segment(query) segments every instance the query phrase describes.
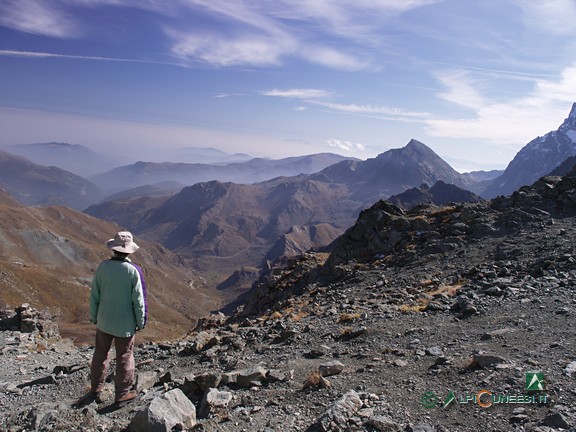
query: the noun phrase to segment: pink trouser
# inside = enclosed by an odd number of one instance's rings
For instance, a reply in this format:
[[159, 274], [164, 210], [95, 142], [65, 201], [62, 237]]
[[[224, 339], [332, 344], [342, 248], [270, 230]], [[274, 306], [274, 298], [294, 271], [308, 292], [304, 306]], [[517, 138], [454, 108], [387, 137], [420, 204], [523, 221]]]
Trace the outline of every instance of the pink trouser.
[[109, 361], [108, 356], [113, 339], [115, 343], [116, 359], [115, 386], [115, 394], [116, 400], [130, 391], [134, 383], [135, 369], [135, 365], [133, 353], [134, 340], [134, 336], [128, 337], [116, 337], [97, 329], [95, 343], [95, 349], [92, 360], [91, 367], [91, 391], [96, 392], [100, 392], [103, 388]]

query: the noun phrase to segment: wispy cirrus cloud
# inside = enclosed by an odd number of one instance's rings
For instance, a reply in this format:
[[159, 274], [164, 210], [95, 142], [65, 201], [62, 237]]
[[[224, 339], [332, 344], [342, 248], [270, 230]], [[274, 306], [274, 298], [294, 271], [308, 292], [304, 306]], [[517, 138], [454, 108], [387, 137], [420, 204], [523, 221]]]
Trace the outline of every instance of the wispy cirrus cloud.
[[576, 3], [572, 0], [542, 0], [538, 1], [530, 0], [514, 0], [515, 3], [522, 8], [524, 20], [528, 26], [541, 29], [549, 33], [560, 35], [572, 35], [576, 34], [576, 27], [573, 22], [576, 22]]
[[370, 47], [380, 43], [381, 38], [378, 32], [389, 17], [397, 15], [408, 10], [436, 3], [442, 0], [381, 0], [337, 1], [279, 0], [274, 3], [242, 0], [233, 2], [222, 0], [207, 2], [199, 0], [182, 0], [181, 5], [190, 14], [197, 10], [218, 25], [211, 25], [207, 35], [205, 29], [193, 28], [185, 24], [165, 28], [166, 32], [173, 40], [171, 53], [187, 61], [199, 61], [218, 66], [279, 65], [292, 59], [298, 59], [332, 69], [351, 71], [364, 69], [371, 66]]
[[0, 4], [0, 25], [17, 30], [30, 33], [60, 38], [66, 38], [75, 37], [81, 32], [81, 28], [73, 17], [64, 10], [55, 7], [49, 2], [44, 2], [36, 0], [3, 0]]
[[121, 6], [150, 11], [163, 15], [173, 14], [174, 6], [168, 2], [160, 4], [153, 0], [140, 0], [136, 2], [131, 0], [1, 0], [0, 5], [0, 25], [16, 30], [39, 35], [64, 39], [74, 39], [85, 36], [90, 21], [81, 19], [77, 12], [83, 9], [94, 9], [105, 6]]
[[244, 94], [240, 93], [219, 93], [214, 96], [216, 98], [225, 99], [223, 98], [235, 97], [244, 96]]
[[319, 1], [299, 0], [258, 1], [234, 0], [174, 0], [170, 2], [119, 0], [4, 0], [0, 5], [0, 25], [25, 32], [60, 38], [98, 37], [97, 23], [90, 19], [88, 13], [99, 8], [121, 6], [125, 8], [145, 10], [155, 15], [154, 23], [168, 38], [169, 54], [178, 58], [182, 67], [202, 63], [218, 67], [245, 66], [281, 66], [294, 59], [336, 70], [355, 71], [372, 67], [375, 55], [370, 50], [381, 41], [379, 31], [389, 18], [410, 10], [442, 1], [438, 0], [326, 0]]
[[446, 91], [436, 94], [440, 98], [467, 108], [478, 108], [486, 105], [486, 100], [481, 94], [477, 88], [477, 83], [473, 80], [468, 72], [460, 70], [437, 72], [435, 75], [437, 80], [445, 86]]
[[288, 98], [295, 99], [308, 99], [325, 98], [333, 95], [329, 92], [324, 90], [318, 89], [300, 89], [293, 89], [283, 90], [275, 89], [262, 92], [263, 95], [268, 96]]
[[316, 101], [309, 101], [310, 103], [324, 107], [334, 111], [355, 114], [378, 115], [389, 116], [408, 119], [408, 118], [419, 119], [425, 118], [430, 116], [430, 114], [426, 112], [419, 112], [406, 110], [402, 108], [395, 107], [359, 104], [345, 104], [321, 101], [314, 100]]
[[265, 66], [278, 65], [282, 55], [292, 50], [290, 42], [285, 40], [281, 43], [269, 38], [257, 37], [247, 34], [231, 40], [218, 34], [185, 34], [169, 31], [175, 42], [171, 50], [174, 55], [181, 59], [191, 60], [221, 67], [242, 65]]
[[[262, 92], [262, 95], [269, 96], [280, 97], [290, 99], [298, 99], [306, 103], [310, 106], [318, 106], [329, 110], [335, 112], [350, 114], [373, 116], [390, 120], [410, 121], [411, 120], [418, 121], [431, 115], [426, 112], [419, 112], [406, 110], [402, 108], [386, 106], [348, 103], [348, 104], [338, 103], [326, 100], [336, 95], [325, 90], [317, 89], [286, 89], [284, 90], [275, 89]], [[308, 108], [300, 106], [297, 109], [302, 111]]]
[[317, 45], [319, 46], [304, 47], [300, 50], [299, 55], [308, 61], [328, 68], [347, 71], [354, 71], [366, 69], [370, 66], [370, 61], [361, 59], [358, 56], [343, 52], [325, 46]]
[[7, 50], [0, 50], [0, 56], [20, 57], [29, 58], [62, 58], [67, 59], [90, 60], [97, 61], [120, 62], [152, 63], [153, 64], [164, 64], [166, 63], [139, 59], [118, 58], [95, 56], [91, 56], [73, 55], [38, 52]]
[[448, 91], [438, 93], [438, 97], [458, 105], [473, 109], [470, 118], [445, 119], [433, 118], [423, 120], [428, 135], [438, 137], [476, 139], [496, 144], [520, 146], [535, 138], [559, 127], [558, 118], [566, 117], [576, 93], [576, 64], [564, 68], [557, 79], [536, 79], [531, 91], [524, 96], [504, 101], [497, 101], [484, 96], [474, 89], [474, 79], [464, 73], [456, 74], [452, 72], [440, 79]]

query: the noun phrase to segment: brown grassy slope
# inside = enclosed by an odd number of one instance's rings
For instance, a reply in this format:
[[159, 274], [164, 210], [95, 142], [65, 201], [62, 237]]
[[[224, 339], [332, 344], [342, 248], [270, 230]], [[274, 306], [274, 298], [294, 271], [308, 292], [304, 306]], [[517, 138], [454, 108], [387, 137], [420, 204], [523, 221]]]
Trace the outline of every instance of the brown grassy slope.
[[[26, 302], [39, 309], [46, 309], [55, 314], [63, 335], [75, 337], [78, 342], [92, 341], [93, 326], [88, 322], [88, 300], [90, 283], [94, 272], [100, 261], [111, 256], [105, 242], [120, 228], [115, 225], [64, 207], [31, 208], [13, 204], [5, 196], [0, 201], [0, 301], [4, 306], [13, 307]], [[220, 306], [218, 295], [203, 287], [195, 274], [180, 258], [163, 247], [136, 238], [141, 248], [133, 257], [133, 261], [144, 267], [148, 288], [150, 318], [148, 328], [140, 334], [140, 340], [158, 340], [175, 339], [186, 333], [197, 318]]]

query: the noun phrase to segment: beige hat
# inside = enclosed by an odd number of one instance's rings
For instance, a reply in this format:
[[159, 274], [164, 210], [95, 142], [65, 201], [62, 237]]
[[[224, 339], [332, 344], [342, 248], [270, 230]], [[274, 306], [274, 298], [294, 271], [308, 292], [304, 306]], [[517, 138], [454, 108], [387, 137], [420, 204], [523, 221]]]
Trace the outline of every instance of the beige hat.
[[113, 239], [108, 240], [107, 245], [109, 249], [119, 252], [128, 254], [136, 252], [140, 247], [133, 241], [133, 237], [131, 233], [127, 231], [122, 231], [117, 233]]

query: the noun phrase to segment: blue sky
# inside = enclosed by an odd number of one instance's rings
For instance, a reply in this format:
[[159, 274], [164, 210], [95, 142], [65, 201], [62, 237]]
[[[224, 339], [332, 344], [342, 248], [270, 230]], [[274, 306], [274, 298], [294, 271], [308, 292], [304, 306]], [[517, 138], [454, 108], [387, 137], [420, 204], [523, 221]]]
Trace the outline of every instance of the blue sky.
[[576, 99], [576, 0], [2, 0], [0, 8], [0, 145], [55, 141], [79, 144], [104, 152], [127, 154], [139, 160], [164, 160], [163, 151], [184, 147], [214, 147], [222, 150], [276, 158], [331, 151], [364, 159], [403, 145], [413, 138], [423, 141], [458, 170], [503, 168], [528, 141], [559, 127]]

